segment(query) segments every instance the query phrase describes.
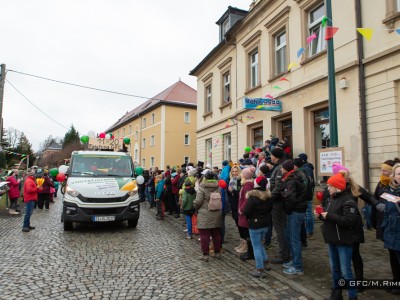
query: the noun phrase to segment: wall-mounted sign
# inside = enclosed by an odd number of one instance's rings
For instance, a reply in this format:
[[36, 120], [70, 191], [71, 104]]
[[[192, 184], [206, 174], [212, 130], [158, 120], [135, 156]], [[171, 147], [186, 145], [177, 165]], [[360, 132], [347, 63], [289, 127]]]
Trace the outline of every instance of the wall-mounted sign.
[[318, 175], [323, 176], [329, 176], [333, 175], [332, 166], [334, 163], [338, 163], [342, 165], [344, 165], [344, 148], [342, 147], [335, 147], [337, 148], [332, 148], [318, 149], [318, 165], [319, 167], [318, 171]]
[[282, 111], [282, 102], [279, 100], [267, 98], [247, 98], [245, 97], [243, 101], [243, 107], [246, 109], [258, 110], [271, 111]]

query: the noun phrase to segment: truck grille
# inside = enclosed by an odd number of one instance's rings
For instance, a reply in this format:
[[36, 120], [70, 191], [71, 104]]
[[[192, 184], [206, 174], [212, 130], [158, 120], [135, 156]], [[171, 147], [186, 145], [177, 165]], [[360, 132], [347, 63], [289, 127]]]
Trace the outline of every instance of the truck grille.
[[78, 197], [82, 202], [89, 203], [111, 203], [122, 202], [129, 198], [129, 194], [127, 194], [121, 197], [105, 198], [88, 198], [81, 195], [78, 196]]

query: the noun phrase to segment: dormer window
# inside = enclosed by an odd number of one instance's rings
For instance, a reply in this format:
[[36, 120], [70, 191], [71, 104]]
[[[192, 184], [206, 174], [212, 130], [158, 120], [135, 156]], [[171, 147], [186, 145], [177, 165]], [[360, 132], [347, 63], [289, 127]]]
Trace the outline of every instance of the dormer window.
[[221, 28], [222, 32], [222, 36], [226, 35], [225, 34], [229, 29], [229, 18], [227, 18], [222, 24]]
[[247, 13], [247, 11], [243, 10], [233, 7], [229, 6], [228, 9], [215, 24], [219, 25], [220, 42], [224, 40], [225, 39], [225, 35], [238, 21], [242, 20]]

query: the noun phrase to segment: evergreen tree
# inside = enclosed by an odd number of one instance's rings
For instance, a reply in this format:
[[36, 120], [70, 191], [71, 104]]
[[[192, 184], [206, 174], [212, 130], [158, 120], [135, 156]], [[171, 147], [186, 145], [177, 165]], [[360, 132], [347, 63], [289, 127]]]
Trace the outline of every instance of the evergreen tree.
[[67, 148], [68, 145], [80, 145], [80, 139], [78, 131], [77, 132], [72, 124], [71, 127], [64, 137], [62, 147], [63, 149]]
[[[15, 149], [16, 152], [21, 154], [28, 155], [29, 155], [29, 167], [32, 166], [35, 158], [34, 152], [33, 152], [31, 143], [29, 141], [23, 132], [22, 131], [16, 148]], [[19, 161], [24, 157], [20, 156], [19, 155], [18, 159]]]

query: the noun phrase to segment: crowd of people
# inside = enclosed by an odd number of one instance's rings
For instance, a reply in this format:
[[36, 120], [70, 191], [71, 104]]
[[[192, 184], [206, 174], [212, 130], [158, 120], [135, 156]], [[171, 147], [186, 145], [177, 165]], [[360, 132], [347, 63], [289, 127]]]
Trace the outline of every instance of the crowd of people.
[[[308, 160], [307, 154], [301, 153], [292, 159], [290, 148], [278, 139], [273, 141], [267, 140], [262, 148], [248, 148], [237, 163], [225, 160], [221, 167], [208, 165], [200, 161], [195, 165], [191, 163], [166, 167], [165, 171], [154, 168], [144, 173], [145, 182], [139, 186], [139, 197], [148, 203], [148, 207], [157, 209], [156, 219], [162, 221], [167, 213], [177, 218], [183, 215], [186, 222], [186, 239], [192, 239], [195, 232], [199, 234], [201, 253], [200, 260], [207, 262], [212, 258], [220, 260], [225, 236], [225, 216], [231, 214], [241, 241], [235, 249], [240, 255], [240, 260], [255, 260], [255, 268], [251, 275], [258, 278], [263, 278], [271, 268], [270, 264], [282, 264], [284, 274], [296, 276], [304, 274], [302, 251], [308, 240], [314, 239], [314, 218], [322, 220], [322, 234], [328, 250], [333, 286], [331, 299], [342, 299], [343, 286], [339, 284], [339, 280], [364, 280], [363, 261], [359, 245], [364, 242], [364, 226], [358, 203], [361, 199], [370, 212], [369, 226], [376, 228], [376, 238], [384, 241], [384, 247], [389, 250], [390, 264], [394, 281], [400, 281], [400, 182], [400, 160], [396, 158], [382, 163], [380, 179], [373, 194], [367, 191], [353, 180], [349, 169], [339, 164], [332, 164], [333, 175], [327, 180], [325, 189], [321, 194], [321, 205], [314, 209], [315, 188], [314, 167]], [[22, 231], [27, 232], [35, 228], [29, 222], [34, 208], [47, 209], [57, 194], [58, 182], [48, 174], [48, 170], [36, 169], [28, 169], [27, 173], [19, 174], [18, 170], [9, 171], [6, 179], [7, 183], [0, 190], [1, 194], [7, 193], [10, 201], [9, 211], [11, 215], [19, 214], [18, 199], [22, 198], [26, 205]], [[277, 242], [277, 253], [270, 257], [267, 252], [271, 245], [272, 233], [274, 229]], [[349, 299], [357, 299], [357, 292], [361, 290], [346, 284]], [[394, 294], [400, 294], [400, 289], [396, 288], [388, 291]]]
[[[177, 218], [184, 214], [187, 226], [186, 230], [188, 239], [193, 238], [193, 228], [197, 226], [202, 254], [199, 259], [207, 263], [210, 257], [220, 260], [225, 230], [225, 216], [230, 212], [242, 241], [235, 249], [243, 260], [255, 259], [255, 270], [250, 274], [261, 279], [271, 269], [270, 264], [282, 264], [284, 273], [288, 275], [304, 275], [302, 250], [309, 240], [314, 239], [314, 218], [322, 220], [322, 234], [328, 250], [333, 286], [331, 299], [342, 299], [342, 286], [338, 285], [341, 278], [346, 280], [349, 299], [357, 299], [357, 294], [362, 288], [355, 289], [348, 284], [348, 280], [364, 280], [363, 261], [359, 245], [364, 242], [364, 231], [363, 218], [359, 207], [365, 206], [371, 209], [369, 222], [376, 230], [377, 238], [384, 240], [384, 247], [389, 250], [393, 280], [398, 281], [400, 274], [400, 223], [395, 221], [400, 217], [400, 208], [397, 203], [400, 199], [400, 160], [396, 159], [385, 161], [381, 166], [381, 177], [374, 194], [370, 193], [352, 180], [350, 169], [336, 163], [332, 166], [333, 174], [327, 181], [322, 195], [321, 204], [318, 210], [314, 209], [315, 188], [314, 167], [308, 160], [307, 154], [301, 153], [292, 159], [289, 152], [284, 150], [285, 143], [272, 143], [268, 140], [262, 148], [249, 149], [236, 164], [231, 161], [223, 161], [221, 168], [212, 166], [199, 161], [196, 166], [192, 163], [166, 167], [165, 171], [154, 169], [148, 173], [140, 195], [142, 199], [148, 202], [149, 207], [157, 207], [157, 220], [163, 220], [166, 211]], [[267, 252], [270, 247], [273, 229], [279, 246], [276, 255], [270, 257]], [[400, 294], [400, 289], [390, 289], [391, 294]], [[359, 206], [361, 200], [366, 203]]]

